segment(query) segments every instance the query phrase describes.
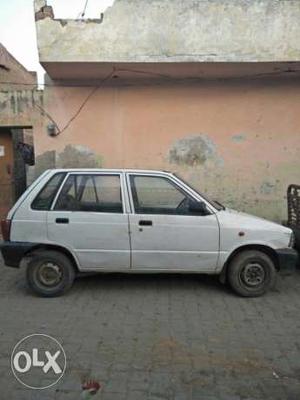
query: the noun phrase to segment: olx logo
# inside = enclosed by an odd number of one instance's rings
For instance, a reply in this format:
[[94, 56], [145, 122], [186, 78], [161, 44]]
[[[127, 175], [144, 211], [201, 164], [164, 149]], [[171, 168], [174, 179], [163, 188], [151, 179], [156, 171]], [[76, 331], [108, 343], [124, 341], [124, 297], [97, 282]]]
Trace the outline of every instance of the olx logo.
[[[62, 372], [61, 368], [59, 366], [56, 361], [56, 358], [60, 355], [61, 351], [57, 351], [53, 357], [48, 351], [45, 351], [45, 355], [47, 359], [47, 364], [43, 361], [39, 361], [38, 356], [38, 349], [34, 348], [32, 351], [32, 359], [30, 354], [25, 351], [20, 351], [14, 356], [13, 363], [14, 367], [17, 371], [21, 373], [25, 373], [29, 371], [31, 367], [41, 367], [44, 373], [47, 373], [51, 367], [56, 375]], [[20, 358], [24, 356], [25, 364], [23, 368], [20, 365]]]
[[11, 357], [11, 365], [13, 373], [18, 381], [27, 387], [34, 389], [46, 389], [56, 384], [63, 376], [66, 366], [66, 356], [64, 350], [59, 342], [51, 336], [42, 334], [34, 334], [23, 338], [14, 348]]

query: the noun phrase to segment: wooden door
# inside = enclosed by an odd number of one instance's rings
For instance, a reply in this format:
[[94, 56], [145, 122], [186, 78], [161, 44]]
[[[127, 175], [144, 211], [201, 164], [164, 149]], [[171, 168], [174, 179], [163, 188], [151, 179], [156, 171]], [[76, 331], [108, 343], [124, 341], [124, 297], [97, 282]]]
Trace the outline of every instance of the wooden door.
[[12, 206], [14, 202], [14, 190], [13, 169], [14, 163], [13, 148], [12, 137], [10, 131], [1, 131], [0, 134], [0, 219], [5, 218], [8, 211]]

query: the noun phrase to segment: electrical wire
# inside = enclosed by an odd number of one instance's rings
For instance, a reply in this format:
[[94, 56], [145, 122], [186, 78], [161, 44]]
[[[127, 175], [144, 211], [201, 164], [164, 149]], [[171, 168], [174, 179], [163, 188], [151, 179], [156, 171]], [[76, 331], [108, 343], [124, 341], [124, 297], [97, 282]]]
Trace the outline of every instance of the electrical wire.
[[[43, 86], [50, 87], [92, 87], [92, 89], [86, 97], [78, 109], [61, 130], [53, 117], [41, 106], [35, 103], [34, 106], [53, 123], [57, 131], [55, 137], [67, 130], [72, 123], [79, 115], [91, 97], [103, 86], [105, 82], [109, 81], [116, 73], [121, 72], [129, 72], [139, 74], [144, 74], [150, 76], [157, 76], [157, 77], [173, 81], [175, 80], [178, 81], [190, 82], [208, 80], [207, 78], [192, 77], [190, 78], [175, 78], [169, 75], [162, 74], [149, 71], [128, 69], [122, 68], [116, 68], [114, 67], [110, 73], [102, 79], [98, 85], [88, 86], [90, 85], [63, 85], [47, 84], [43, 84]], [[252, 75], [245, 75], [238, 77], [224, 78], [220, 78], [210, 79], [213, 80], [223, 81], [230, 80], [242, 80], [252, 78], [262, 78], [272, 76], [279, 76], [283, 73], [295, 73], [300, 72], [300, 70], [287, 69], [287, 70], [269, 73], [264, 73]], [[0, 84], [17, 85], [35, 86], [35, 85], [18, 82], [4, 82], [0, 81]]]
[[38, 109], [41, 113], [43, 116], [43, 114], [46, 115], [49, 120], [53, 123], [55, 127], [57, 132], [61, 131], [60, 130], [57, 123], [56, 122], [52, 116], [41, 106], [35, 103], [34, 102], [33, 106]]
[[79, 14], [78, 19], [79, 17], [83, 18], [85, 15], [87, 7], [89, 0], [86, 0], [85, 3], [83, 11]]
[[64, 132], [78, 116], [89, 100], [96, 92], [98, 90], [102, 87], [105, 82], [111, 79], [115, 72], [115, 69], [113, 69], [101, 82], [98, 86], [94, 87], [91, 91], [87, 96], [81, 105], [73, 116], [65, 125], [64, 127], [57, 132], [56, 136]]
[[[198, 81], [217, 81], [234, 80], [255, 79], [259, 78], [278, 77], [282, 76], [284, 74], [300, 73], [300, 69], [290, 69], [279, 71], [270, 72], [253, 74], [248, 74], [235, 77], [234, 76], [224, 77], [185, 77], [181, 78], [159, 73], [148, 71], [131, 69], [119, 68], [114, 68], [115, 73], [122, 72], [128, 72], [137, 74], [141, 74], [151, 76], [155, 76], [159, 78], [167, 79], [175, 81], [191, 82]], [[72, 88], [95, 87], [95, 84], [53, 84], [43, 83], [35, 84], [23, 82], [13, 81], [0, 81], [0, 84], [29, 86], [34, 87], [40, 86], [47, 87], [51, 87]]]

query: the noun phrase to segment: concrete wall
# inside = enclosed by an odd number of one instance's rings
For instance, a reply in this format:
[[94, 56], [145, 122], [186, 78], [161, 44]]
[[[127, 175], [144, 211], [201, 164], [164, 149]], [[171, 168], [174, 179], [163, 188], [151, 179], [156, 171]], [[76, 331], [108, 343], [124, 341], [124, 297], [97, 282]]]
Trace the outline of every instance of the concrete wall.
[[8, 51], [0, 42], [0, 90], [9, 90], [13, 88], [24, 89], [33, 89], [36, 87], [37, 77], [36, 72], [31, 72], [26, 70]]
[[[20, 195], [26, 185], [25, 168], [24, 162], [18, 147], [19, 142], [25, 143], [32, 146], [34, 145], [33, 134], [34, 130], [41, 127], [43, 117], [40, 107], [43, 103], [43, 92], [37, 90], [37, 77], [35, 72], [30, 72], [15, 59], [4, 46], [0, 42], [0, 139], [1, 137], [1, 132], [9, 132], [13, 147], [14, 170], [13, 179], [11, 183], [14, 187], [15, 199]], [[33, 177], [29, 168], [26, 167], [28, 182], [32, 181]], [[7, 203], [7, 206], [12, 205]]]
[[300, 0], [144, 0], [116, 0], [113, 6], [106, 11], [101, 19], [84, 21], [76, 20], [54, 20], [51, 7], [45, 7], [45, 0], [35, 0], [39, 54], [41, 63], [47, 68], [47, 63], [56, 62], [190, 62], [217, 61], [230, 62], [263, 61], [300, 61]]
[[[48, 167], [123, 167], [165, 169], [178, 172], [200, 189], [227, 205], [278, 221], [286, 217], [285, 195], [288, 184], [300, 182], [300, 79], [268, 80], [244, 80], [212, 81], [193, 83], [168, 83], [153, 85], [110, 86], [98, 89], [69, 127], [57, 137], [52, 138], [47, 135], [46, 126], [50, 121], [44, 116], [41, 124], [35, 131], [35, 144], [38, 173]], [[61, 128], [73, 117], [92, 88], [47, 87], [43, 105]]]
[[0, 84], [0, 126], [6, 127], [14, 126], [27, 127], [40, 125], [43, 116], [40, 108], [39, 107], [43, 105], [43, 92], [41, 91], [25, 89], [18, 89], [11, 85], [9, 89], [4, 89]]
[[[35, 72], [27, 71], [9, 52], [0, 42], [0, 127], [29, 127], [41, 124], [41, 110], [39, 107], [43, 106], [43, 91], [37, 90], [37, 76]], [[33, 140], [31, 133], [25, 134], [26, 144]]]

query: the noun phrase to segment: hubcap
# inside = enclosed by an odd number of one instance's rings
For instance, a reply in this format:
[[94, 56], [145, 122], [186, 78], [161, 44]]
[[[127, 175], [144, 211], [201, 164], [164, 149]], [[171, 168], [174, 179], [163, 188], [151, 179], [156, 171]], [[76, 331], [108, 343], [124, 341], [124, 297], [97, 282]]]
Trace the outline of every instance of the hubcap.
[[56, 264], [51, 262], [47, 262], [47, 263], [42, 264], [39, 269], [38, 276], [40, 281], [43, 285], [48, 286], [48, 287], [57, 285], [61, 280], [62, 278], [62, 272], [60, 266]]
[[264, 282], [265, 278], [265, 271], [262, 265], [256, 262], [249, 262], [244, 268], [241, 273], [241, 278], [243, 282], [247, 285], [252, 287], [260, 285]]

